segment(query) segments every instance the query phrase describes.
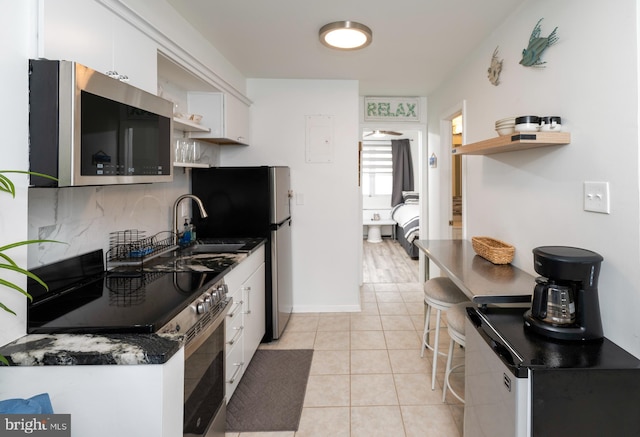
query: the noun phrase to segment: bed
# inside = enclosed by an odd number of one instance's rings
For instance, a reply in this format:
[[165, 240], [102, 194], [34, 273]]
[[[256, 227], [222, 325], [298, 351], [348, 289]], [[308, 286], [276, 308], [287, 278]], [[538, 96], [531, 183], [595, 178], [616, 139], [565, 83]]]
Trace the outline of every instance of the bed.
[[412, 243], [419, 238], [419, 213], [418, 194], [415, 192], [403, 192], [403, 198], [404, 202], [393, 207], [391, 211], [391, 217], [397, 222], [396, 229], [396, 235], [398, 241], [412, 259], [417, 259], [419, 255], [419, 249]]

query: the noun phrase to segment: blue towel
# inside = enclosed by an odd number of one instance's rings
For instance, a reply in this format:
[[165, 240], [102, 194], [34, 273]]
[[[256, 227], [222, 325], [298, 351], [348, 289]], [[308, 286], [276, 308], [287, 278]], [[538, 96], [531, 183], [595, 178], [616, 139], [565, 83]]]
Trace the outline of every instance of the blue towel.
[[53, 414], [53, 410], [48, 393], [42, 393], [27, 399], [11, 399], [0, 401], [0, 414]]

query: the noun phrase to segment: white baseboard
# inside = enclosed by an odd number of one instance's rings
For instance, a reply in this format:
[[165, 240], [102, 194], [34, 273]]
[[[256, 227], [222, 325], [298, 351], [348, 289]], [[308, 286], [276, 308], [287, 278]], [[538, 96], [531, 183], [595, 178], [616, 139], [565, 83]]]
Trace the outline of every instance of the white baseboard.
[[361, 312], [361, 305], [302, 305], [300, 306], [294, 306], [292, 313], [326, 313], [330, 312], [337, 313], [346, 313]]

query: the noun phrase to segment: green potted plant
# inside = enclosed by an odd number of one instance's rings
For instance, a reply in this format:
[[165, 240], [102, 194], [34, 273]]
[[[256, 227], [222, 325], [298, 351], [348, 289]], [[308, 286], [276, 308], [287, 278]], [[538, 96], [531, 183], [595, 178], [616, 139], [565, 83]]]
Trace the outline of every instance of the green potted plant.
[[[48, 290], [47, 286], [39, 277], [27, 270], [18, 266], [17, 263], [5, 252], [16, 247], [30, 244], [34, 244], [46, 242], [59, 242], [54, 240], [27, 240], [0, 246], [0, 269], [10, 270], [24, 275], [34, 280]], [[0, 170], [0, 191], [10, 194], [15, 198], [15, 186], [11, 180], [4, 174], [9, 173], [19, 173], [40, 176], [51, 179], [56, 180], [56, 178], [46, 175], [32, 172], [16, 170]], [[2, 278], [0, 274], [0, 285], [14, 290], [25, 295], [28, 299], [32, 300], [32, 296], [24, 289], [18, 285]], [[0, 301], [0, 309], [15, 315], [16, 313]], [[0, 355], [0, 361], [8, 366], [8, 361], [4, 356]]]

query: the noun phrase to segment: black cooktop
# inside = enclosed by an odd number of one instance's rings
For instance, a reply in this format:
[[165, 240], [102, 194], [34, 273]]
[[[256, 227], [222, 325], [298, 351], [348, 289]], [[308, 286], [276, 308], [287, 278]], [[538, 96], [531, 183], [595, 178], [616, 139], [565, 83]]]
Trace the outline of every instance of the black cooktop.
[[103, 250], [93, 252], [32, 270], [51, 288], [48, 292], [33, 280], [29, 280], [28, 289], [34, 300], [29, 303], [27, 314], [27, 333], [153, 333], [163, 326], [202, 293], [206, 286], [218, 280], [238, 259], [239, 255], [224, 255], [173, 257], [159, 259], [141, 273], [121, 272], [104, 272]]

